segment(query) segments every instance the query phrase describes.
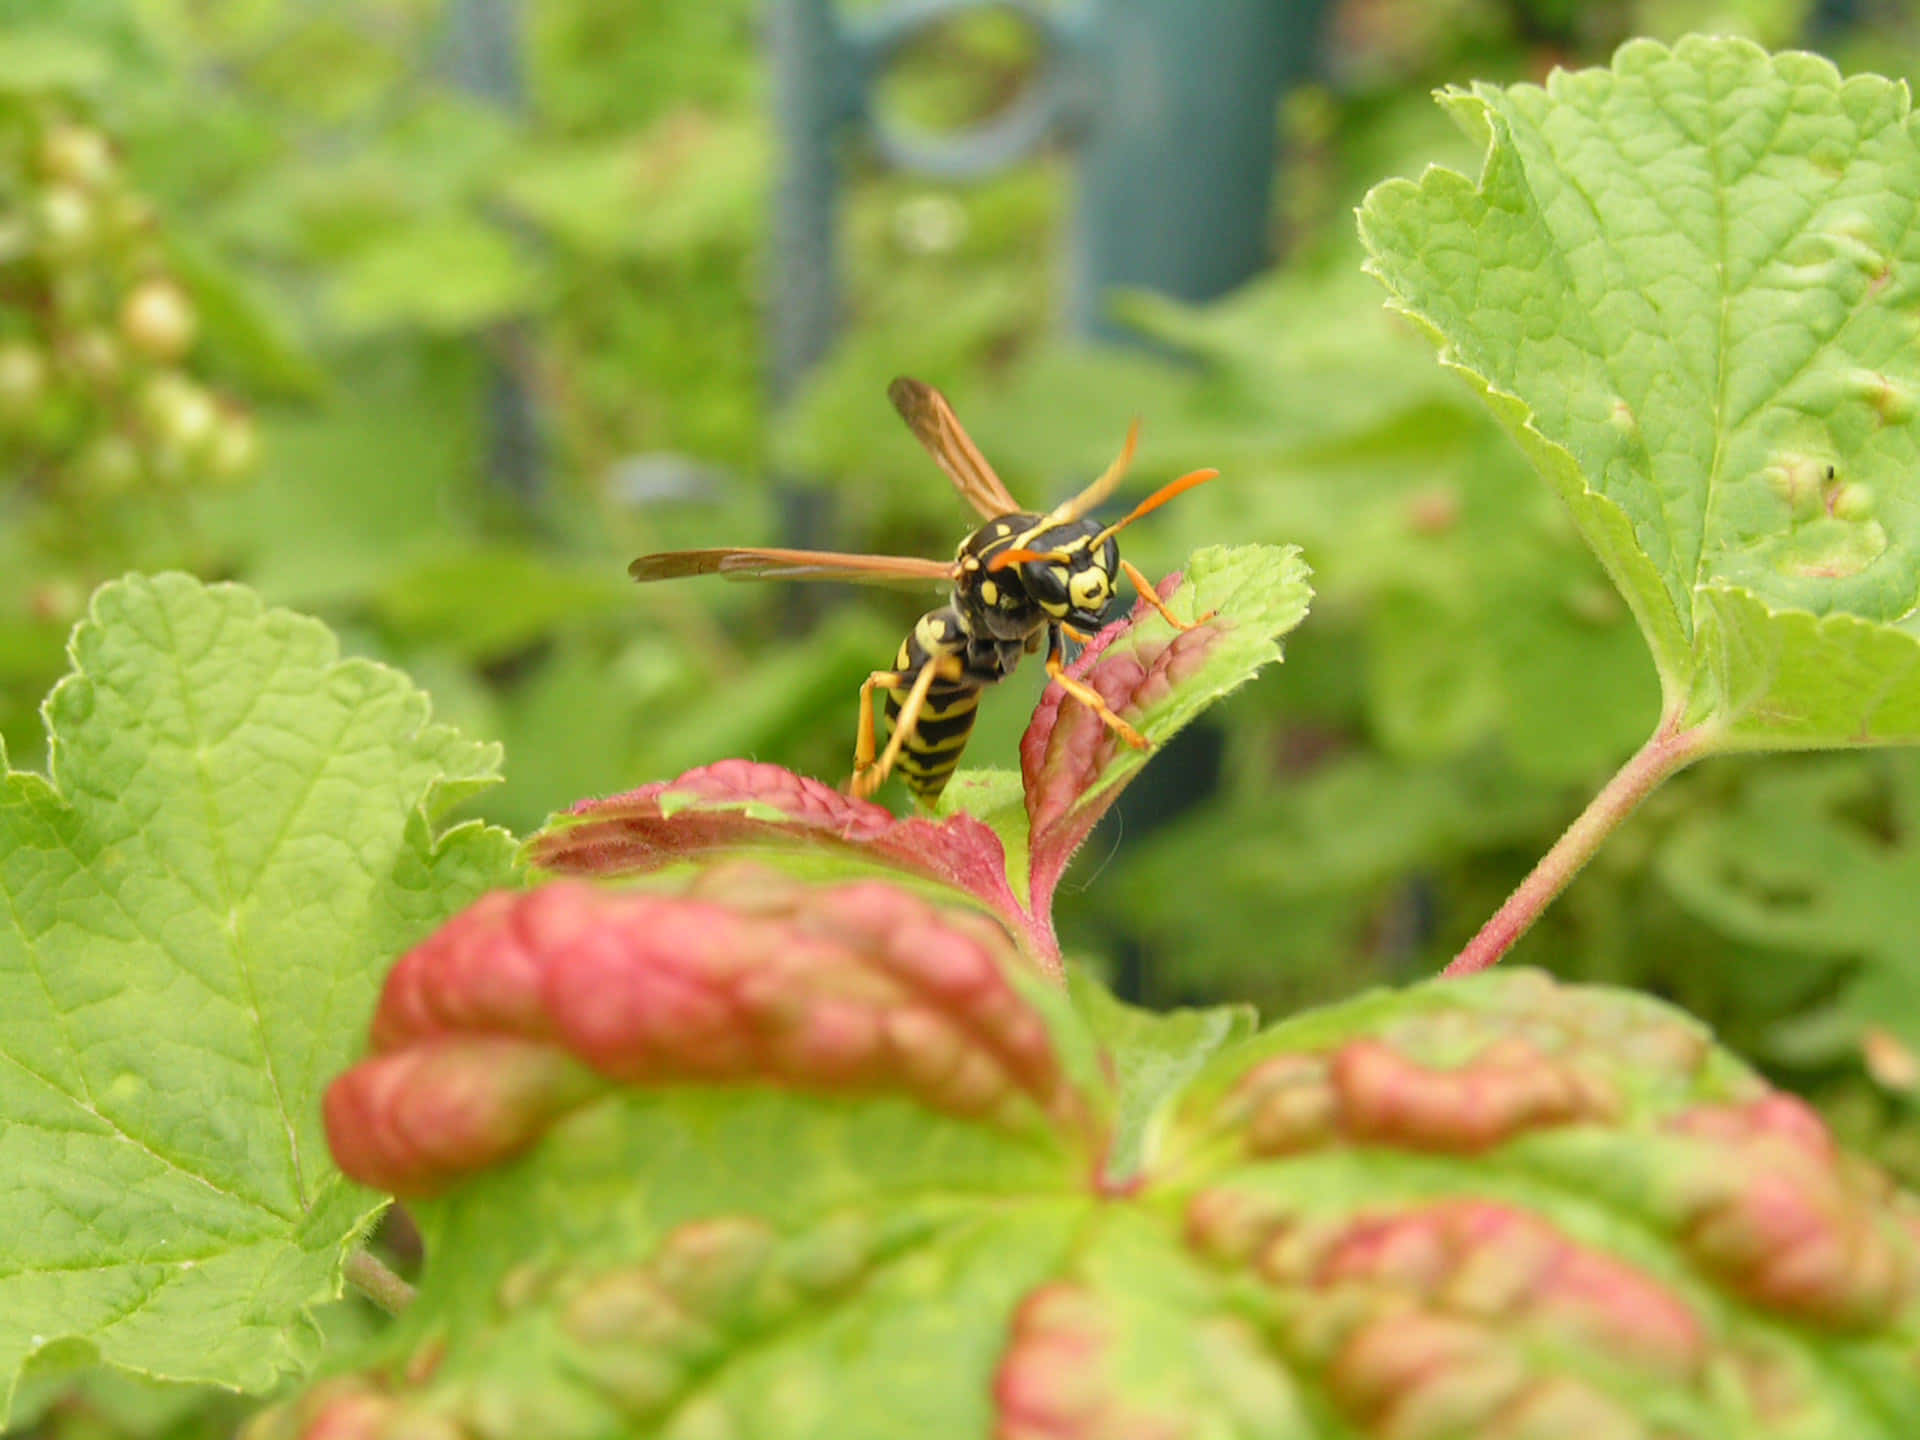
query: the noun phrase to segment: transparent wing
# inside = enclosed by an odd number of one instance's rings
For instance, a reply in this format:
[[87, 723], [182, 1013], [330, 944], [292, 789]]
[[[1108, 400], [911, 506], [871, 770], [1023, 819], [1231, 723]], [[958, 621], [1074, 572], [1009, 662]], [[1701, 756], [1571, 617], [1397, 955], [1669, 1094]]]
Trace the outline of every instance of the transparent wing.
[[1140, 423], [1137, 417], [1130, 425], [1122, 450], [1108, 469], [1081, 492], [1055, 508], [1045, 519], [1049, 526], [1072, 522], [1085, 516], [1111, 496], [1123, 480], [1132, 462], [1139, 441]]
[[887, 391], [893, 404], [918, 439], [980, 515], [991, 520], [1021, 509], [966, 433], [943, 395], [933, 387], [908, 377], [895, 378]]
[[955, 578], [955, 564], [922, 558], [756, 547], [729, 547], [654, 553], [637, 558], [629, 565], [629, 574], [635, 581], [646, 582], [713, 574], [742, 579], [821, 580], [868, 584], [926, 586], [948, 583]]

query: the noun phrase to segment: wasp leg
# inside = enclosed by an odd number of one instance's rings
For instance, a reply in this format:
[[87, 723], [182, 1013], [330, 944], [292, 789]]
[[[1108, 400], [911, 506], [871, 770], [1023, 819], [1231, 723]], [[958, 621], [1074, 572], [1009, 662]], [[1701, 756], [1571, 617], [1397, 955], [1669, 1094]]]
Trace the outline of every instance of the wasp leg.
[[1065, 674], [1058, 626], [1050, 630], [1049, 652], [1045, 663], [1047, 675], [1070, 695], [1095, 713], [1107, 727], [1126, 743], [1136, 749], [1145, 750], [1151, 748], [1151, 742], [1126, 721], [1114, 713], [1100, 694], [1085, 682]]
[[[964, 667], [958, 656], [944, 655], [931, 658], [922, 666], [901, 706], [888, 744], [877, 760], [865, 766], [857, 766], [850, 788], [855, 798], [868, 799], [884, 783], [903, 748], [915, 733], [921, 711], [933, 684], [939, 679], [958, 680], [964, 675]], [[905, 682], [900, 672], [876, 672], [862, 688], [863, 707], [861, 739], [870, 754], [873, 741], [871, 691], [873, 687], [897, 689]]]
[[1139, 569], [1130, 562], [1122, 559], [1120, 563], [1122, 569], [1142, 600], [1159, 613], [1161, 617], [1176, 629], [1182, 631], [1192, 630], [1213, 617], [1218, 611], [1211, 611], [1192, 622], [1183, 622], [1173, 615], [1159, 596], [1156, 588]]
[[876, 752], [876, 725], [874, 712], [873, 693], [876, 688], [891, 690], [902, 688], [909, 683], [906, 676], [895, 670], [874, 671], [861, 686], [854, 763], [854, 775], [855, 781], [874, 764]]
[[1072, 626], [1063, 623], [1059, 627], [1067, 637], [1076, 643], [1083, 646], [1089, 643], [1093, 637]]

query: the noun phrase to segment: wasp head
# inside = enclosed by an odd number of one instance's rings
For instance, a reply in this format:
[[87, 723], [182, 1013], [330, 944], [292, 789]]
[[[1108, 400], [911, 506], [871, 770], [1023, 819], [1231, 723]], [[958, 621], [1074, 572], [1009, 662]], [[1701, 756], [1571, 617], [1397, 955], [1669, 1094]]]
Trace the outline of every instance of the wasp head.
[[1117, 543], [1110, 537], [1102, 536], [1097, 521], [1081, 520], [1049, 529], [1034, 537], [1025, 547], [1034, 554], [1016, 564], [1023, 589], [1051, 620], [1089, 632], [1099, 629], [1114, 594], [1119, 564]]

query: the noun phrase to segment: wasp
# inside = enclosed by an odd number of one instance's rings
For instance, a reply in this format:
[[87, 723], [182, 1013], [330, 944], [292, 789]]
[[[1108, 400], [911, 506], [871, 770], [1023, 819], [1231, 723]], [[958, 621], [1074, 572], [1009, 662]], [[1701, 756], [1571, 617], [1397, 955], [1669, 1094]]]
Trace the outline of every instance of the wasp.
[[[1179, 630], [1194, 628], [1172, 616], [1145, 575], [1118, 555], [1117, 533], [1176, 496], [1217, 476], [1216, 469], [1195, 470], [1160, 488], [1118, 521], [1104, 527], [1089, 514], [1115, 492], [1133, 461], [1140, 425], [1134, 421], [1117, 459], [1084, 490], [1045, 514], [1022, 509], [978, 450], [938, 389], [902, 376], [889, 386], [889, 398], [910, 429], [985, 523], [962, 540], [951, 563], [920, 558], [753, 547], [732, 547], [647, 554], [631, 562], [629, 574], [642, 582], [716, 573], [731, 577], [951, 586], [949, 602], [922, 615], [902, 644], [891, 669], [875, 670], [861, 686], [851, 792], [862, 799], [873, 794], [897, 766], [917, 799], [931, 808], [953, 773], [971, 732], [980, 694], [1012, 672], [1021, 657], [1045, 647], [1047, 675], [1126, 743], [1142, 750], [1150, 743], [1089, 685], [1065, 672], [1065, 639], [1084, 643], [1100, 625], [1122, 574], [1144, 600]], [[891, 733], [885, 749], [877, 752], [874, 693], [882, 691]]]

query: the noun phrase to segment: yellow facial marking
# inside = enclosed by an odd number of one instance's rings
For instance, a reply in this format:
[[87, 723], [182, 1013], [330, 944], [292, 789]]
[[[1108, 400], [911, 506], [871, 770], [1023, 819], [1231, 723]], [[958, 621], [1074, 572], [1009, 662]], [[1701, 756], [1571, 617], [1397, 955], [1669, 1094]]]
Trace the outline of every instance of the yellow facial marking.
[[1069, 596], [1077, 607], [1088, 610], [1104, 605], [1111, 595], [1109, 579], [1102, 571], [1088, 570], [1075, 574], [1070, 581], [1068, 590]]
[[981, 582], [980, 593], [983, 602], [990, 606], [996, 606], [999, 601], [999, 589], [996, 583], [991, 580]]

